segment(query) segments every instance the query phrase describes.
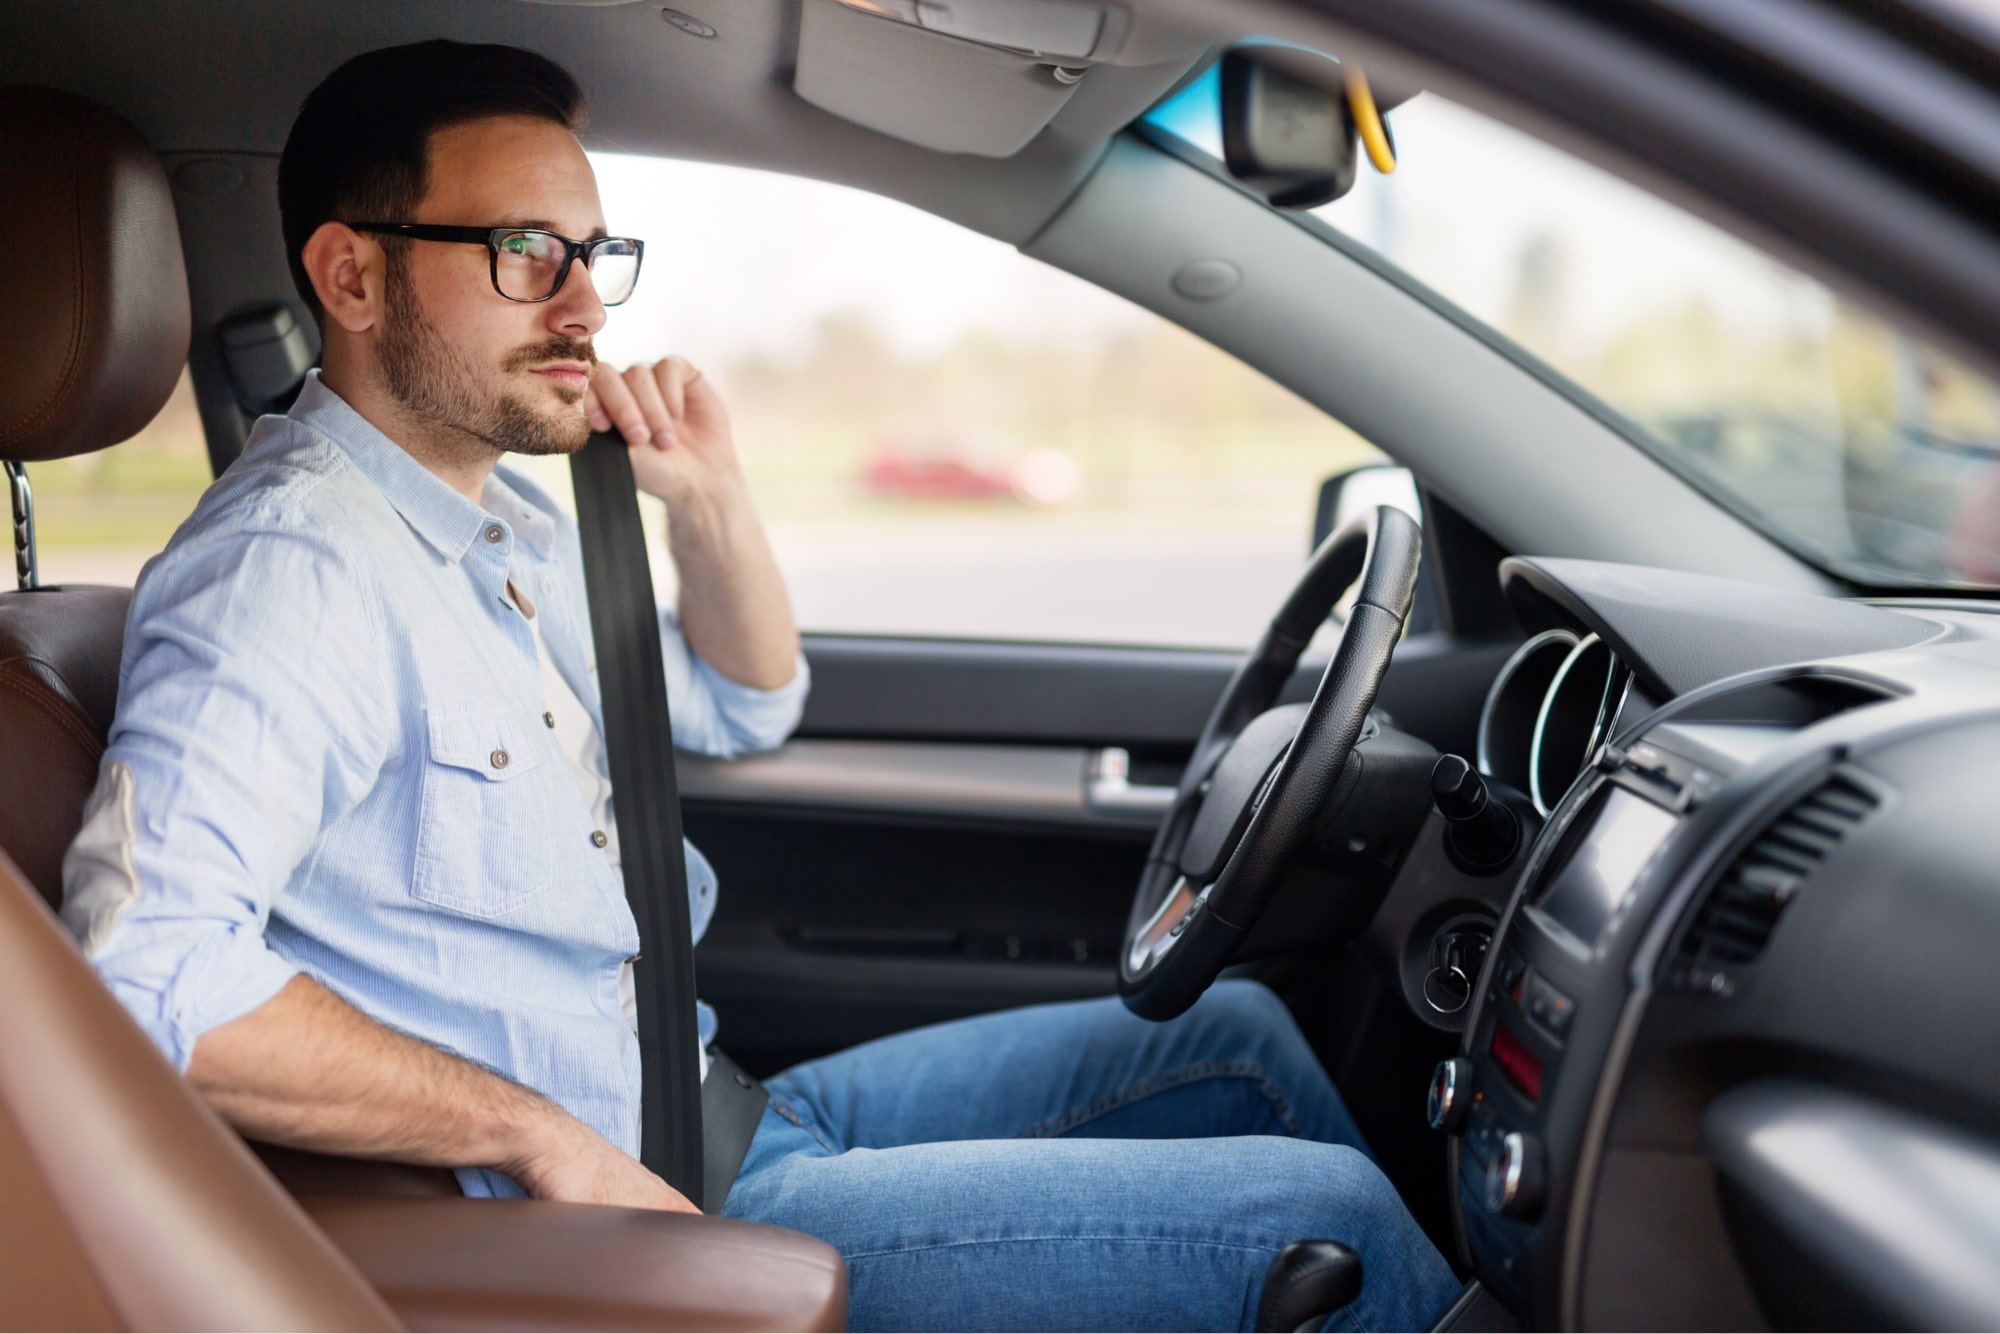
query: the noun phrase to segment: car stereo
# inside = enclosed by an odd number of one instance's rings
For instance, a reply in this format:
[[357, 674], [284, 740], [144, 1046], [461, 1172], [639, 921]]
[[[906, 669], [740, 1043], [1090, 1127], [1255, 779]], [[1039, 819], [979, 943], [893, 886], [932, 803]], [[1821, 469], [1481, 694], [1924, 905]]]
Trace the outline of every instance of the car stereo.
[[[1648, 870], [1691, 809], [1717, 787], [1736, 764], [1669, 725], [1656, 727], [1627, 751], [1608, 747], [1553, 814], [1548, 850], [1532, 859], [1496, 945], [1462, 1055], [1440, 1066], [1431, 1091], [1432, 1123], [1459, 1136], [1455, 1158], [1458, 1213], [1475, 1266], [1495, 1295], [1519, 1310], [1527, 1294], [1518, 1288], [1539, 1253], [1558, 1244], [1542, 1225], [1542, 1206], [1568, 1183], [1550, 1179], [1552, 1164], [1570, 1161], [1587, 1098], [1557, 1099], [1566, 1059], [1578, 1045], [1594, 1049], [1607, 1036], [1620, 1002], [1598, 1005], [1589, 1025], [1580, 1020], [1587, 1000], [1624, 991], [1606, 948], [1629, 913], [1649, 911]], [[1597, 1065], [1594, 1056], [1577, 1061], [1588, 1079]]]
[[1625, 787], [1604, 785], [1570, 827], [1568, 843], [1552, 861], [1553, 868], [1527, 902], [1527, 910], [1547, 929], [1562, 933], [1586, 950], [1594, 948], [1604, 928], [1625, 904], [1640, 872], [1679, 822], [1678, 814]]

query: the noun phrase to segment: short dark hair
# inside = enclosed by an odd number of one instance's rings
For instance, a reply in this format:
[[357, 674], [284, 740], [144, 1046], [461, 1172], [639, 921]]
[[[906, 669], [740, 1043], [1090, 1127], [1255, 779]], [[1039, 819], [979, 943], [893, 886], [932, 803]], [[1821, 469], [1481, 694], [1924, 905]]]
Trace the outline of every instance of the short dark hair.
[[503, 45], [461, 43], [440, 39], [373, 51], [350, 59], [333, 72], [306, 98], [290, 131], [278, 167], [278, 190], [282, 232], [294, 281], [316, 319], [324, 316], [303, 263], [302, 246], [325, 222], [405, 221], [427, 192], [429, 139], [439, 129], [494, 116], [528, 116], [580, 130], [586, 102], [577, 80], [559, 64], [537, 53]]

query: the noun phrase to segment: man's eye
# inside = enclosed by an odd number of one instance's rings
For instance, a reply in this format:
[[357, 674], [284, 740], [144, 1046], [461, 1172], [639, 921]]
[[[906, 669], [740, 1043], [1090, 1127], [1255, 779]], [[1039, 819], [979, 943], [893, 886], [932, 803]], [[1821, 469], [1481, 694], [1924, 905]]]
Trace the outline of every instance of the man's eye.
[[513, 255], [524, 255], [530, 252], [531, 246], [531, 240], [524, 236], [513, 236], [503, 239], [502, 249]]

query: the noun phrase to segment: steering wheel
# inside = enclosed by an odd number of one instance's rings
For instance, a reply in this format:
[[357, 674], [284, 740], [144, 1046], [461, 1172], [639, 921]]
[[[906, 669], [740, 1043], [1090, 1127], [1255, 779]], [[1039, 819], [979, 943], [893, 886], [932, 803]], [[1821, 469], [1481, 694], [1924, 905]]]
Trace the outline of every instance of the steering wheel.
[[[1230, 680], [1204, 728], [1147, 858], [1133, 901], [1120, 960], [1120, 994], [1130, 1010], [1147, 1019], [1170, 1020], [1193, 1004], [1227, 964], [1266, 907], [1289, 861], [1311, 834], [1337, 788], [1365, 724], [1412, 603], [1420, 559], [1421, 533], [1416, 521], [1399, 509], [1382, 505], [1324, 540], [1265, 633]], [[1336, 650], [1309, 704], [1272, 707], [1310, 639], [1357, 576], [1361, 585]]]

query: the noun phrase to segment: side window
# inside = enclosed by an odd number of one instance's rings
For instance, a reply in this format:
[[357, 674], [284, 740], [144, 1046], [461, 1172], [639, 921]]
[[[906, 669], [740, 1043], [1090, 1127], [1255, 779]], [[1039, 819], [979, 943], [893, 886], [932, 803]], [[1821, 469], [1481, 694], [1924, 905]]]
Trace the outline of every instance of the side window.
[[110, 449], [76, 457], [27, 465], [35, 504], [39, 573], [42, 584], [95, 583], [131, 586], [146, 560], [163, 548], [212, 478], [190, 378], [184, 373], [165, 406], [137, 436]]
[[[637, 293], [598, 339], [599, 355], [618, 363], [682, 352], [719, 381], [804, 628], [814, 631], [1229, 647], [1247, 646], [1291, 587], [1307, 551], [1321, 479], [1381, 455], [1349, 430], [1233, 358], [1150, 313], [995, 242], [910, 207], [833, 185], [715, 166], [600, 155], [595, 162], [612, 227], [647, 239], [646, 268]], [[542, 460], [536, 474], [556, 482], [562, 466]]]

